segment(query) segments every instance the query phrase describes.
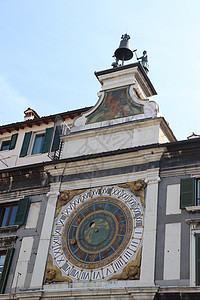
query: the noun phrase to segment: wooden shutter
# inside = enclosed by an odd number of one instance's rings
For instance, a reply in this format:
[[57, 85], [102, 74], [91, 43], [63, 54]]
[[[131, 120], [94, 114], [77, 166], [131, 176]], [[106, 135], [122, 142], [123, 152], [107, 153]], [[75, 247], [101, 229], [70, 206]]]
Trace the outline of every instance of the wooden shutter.
[[18, 133], [14, 134], [13, 134], [10, 141], [9, 146], [9, 150], [11, 150], [15, 148], [16, 143], [18, 135]]
[[3, 294], [5, 289], [7, 279], [10, 267], [13, 254], [14, 250], [14, 248], [8, 248], [6, 254], [6, 256], [3, 269], [2, 272], [0, 280], [0, 294]]
[[199, 234], [195, 234], [195, 254], [196, 270], [196, 285], [200, 285], [200, 234], [198, 233]]
[[184, 208], [188, 206], [194, 206], [196, 205], [195, 196], [195, 183], [196, 179], [194, 178], [189, 178], [185, 179], [181, 179], [180, 186], [180, 208]]
[[33, 132], [28, 132], [26, 133], [25, 134], [24, 139], [22, 147], [20, 154], [20, 157], [23, 157], [27, 155], [29, 145], [32, 133]]
[[29, 205], [29, 197], [24, 197], [24, 198], [19, 200], [19, 202], [16, 216], [15, 220], [15, 224], [13, 225], [23, 225], [28, 211]]
[[60, 140], [61, 130], [61, 126], [56, 126], [56, 128], [54, 138], [52, 147], [51, 151], [57, 151], [59, 148]]
[[49, 128], [47, 128], [45, 134], [44, 141], [41, 153], [45, 153], [49, 151], [49, 149], [51, 141], [53, 131], [53, 127]]

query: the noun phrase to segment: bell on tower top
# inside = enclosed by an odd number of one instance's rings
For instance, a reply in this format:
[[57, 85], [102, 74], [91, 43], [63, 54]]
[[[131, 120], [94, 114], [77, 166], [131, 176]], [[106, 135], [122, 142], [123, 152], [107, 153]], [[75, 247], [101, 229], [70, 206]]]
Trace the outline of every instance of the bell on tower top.
[[122, 39], [120, 43], [118, 50], [117, 48], [113, 56], [114, 57], [116, 58], [116, 62], [115, 62], [111, 65], [114, 67], [120, 66], [118, 64], [119, 59], [120, 60], [122, 61], [122, 65], [124, 65], [124, 61], [126, 61], [132, 59], [133, 56], [133, 52], [130, 48], [130, 36], [126, 33], [127, 34], [122, 35], [121, 39]]
[[[130, 48], [130, 37], [127, 33], [123, 35], [122, 35], [121, 39], [122, 39], [119, 46], [120, 47], [115, 50], [113, 57], [115, 57], [115, 62], [114, 62], [110, 65], [114, 68], [119, 67], [124, 65], [124, 61], [125, 61], [129, 60], [133, 58], [133, 53], [135, 53], [136, 58], [141, 64], [146, 72], [147, 73], [149, 72], [149, 68], [147, 52], [146, 50], [143, 51], [143, 55], [140, 57], [138, 57], [136, 51], [138, 50], [136, 49], [132, 51]], [[122, 64], [119, 64], [119, 60], [123, 61], [122, 62]]]

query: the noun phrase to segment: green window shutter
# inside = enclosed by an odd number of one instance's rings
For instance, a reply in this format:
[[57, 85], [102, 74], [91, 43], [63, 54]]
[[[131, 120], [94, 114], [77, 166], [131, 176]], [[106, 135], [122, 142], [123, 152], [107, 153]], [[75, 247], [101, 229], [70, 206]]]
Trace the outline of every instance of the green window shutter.
[[3, 269], [2, 272], [2, 274], [0, 280], [0, 294], [3, 294], [5, 289], [7, 279], [10, 267], [13, 254], [14, 250], [14, 248], [8, 248], [6, 254], [6, 256]]
[[53, 131], [53, 127], [49, 128], [47, 128], [45, 134], [44, 141], [41, 153], [45, 153], [49, 151], [49, 149], [51, 141]]
[[195, 183], [196, 179], [194, 178], [189, 178], [185, 179], [181, 179], [180, 186], [180, 208], [184, 208], [190, 206], [194, 206], [196, 205], [195, 196]]
[[29, 197], [24, 197], [24, 198], [19, 200], [17, 212], [15, 220], [15, 224], [13, 225], [23, 225], [28, 211], [29, 205]]
[[18, 133], [14, 134], [13, 134], [10, 141], [9, 146], [9, 150], [11, 150], [15, 148], [16, 143], [18, 135]]
[[20, 154], [20, 157], [23, 157], [27, 155], [29, 145], [32, 133], [33, 132], [28, 132], [26, 133], [25, 134], [24, 139], [22, 147]]
[[195, 234], [195, 253], [196, 269], [196, 285], [200, 285], [200, 234]]
[[61, 130], [61, 126], [56, 126], [56, 128], [54, 138], [52, 147], [51, 151], [57, 151], [59, 148], [60, 140]]

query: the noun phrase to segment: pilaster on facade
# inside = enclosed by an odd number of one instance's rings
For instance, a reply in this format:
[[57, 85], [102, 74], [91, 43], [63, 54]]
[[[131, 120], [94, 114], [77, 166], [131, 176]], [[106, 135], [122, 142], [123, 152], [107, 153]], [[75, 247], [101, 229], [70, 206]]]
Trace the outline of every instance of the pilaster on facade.
[[51, 235], [54, 218], [55, 214], [56, 204], [59, 193], [60, 183], [55, 183], [57, 184], [52, 184], [50, 190], [47, 194], [47, 204], [46, 211], [44, 216], [44, 220], [39, 243], [36, 260], [35, 263], [30, 286], [32, 288], [40, 288], [42, 287], [44, 275], [46, 264], [48, 257], [48, 253]]
[[140, 276], [141, 283], [150, 283], [153, 287], [155, 284], [155, 257], [156, 253], [155, 251], [156, 243], [157, 221], [157, 215], [158, 193], [158, 185], [160, 180], [159, 175], [159, 169], [151, 171], [147, 170], [147, 176], [144, 181], [147, 183], [146, 194], [146, 200], [145, 217], [144, 226], [143, 249], [142, 257], [141, 272], [141, 278]]

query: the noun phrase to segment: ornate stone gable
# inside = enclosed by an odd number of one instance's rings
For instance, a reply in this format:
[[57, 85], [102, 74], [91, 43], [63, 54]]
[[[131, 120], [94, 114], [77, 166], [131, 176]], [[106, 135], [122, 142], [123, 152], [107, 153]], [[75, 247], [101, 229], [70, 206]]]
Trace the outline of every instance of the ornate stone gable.
[[143, 105], [137, 103], [132, 100], [129, 94], [129, 88], [128, 86], [126, 87], [117, 88], [106, 91], [105, 92], [104, 97], [101, 103], [95, 111], [91, 113], [92, 114], [87, 117], [87, 121], [86, 124], [88, 124], [98, 122], [120, 118], [143, 113]]

